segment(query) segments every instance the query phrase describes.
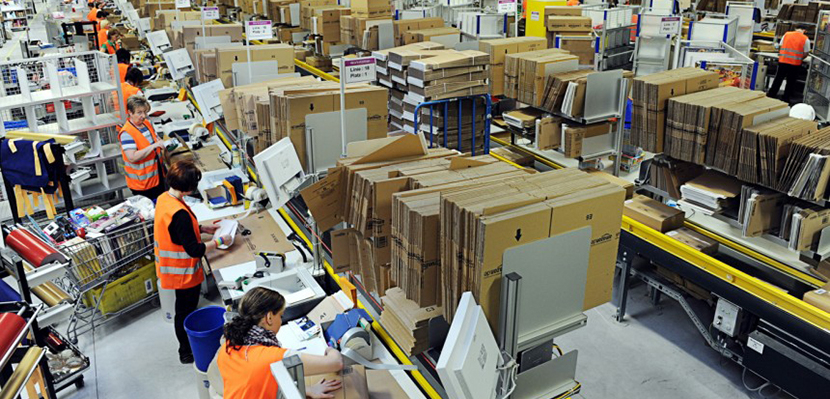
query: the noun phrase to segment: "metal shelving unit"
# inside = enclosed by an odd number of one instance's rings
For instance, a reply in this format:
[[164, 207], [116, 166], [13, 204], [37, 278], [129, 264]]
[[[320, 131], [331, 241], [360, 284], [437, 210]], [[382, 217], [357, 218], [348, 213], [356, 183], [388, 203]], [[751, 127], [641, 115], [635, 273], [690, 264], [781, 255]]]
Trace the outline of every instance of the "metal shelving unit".
[[824, 121], [830, 120], [830, 11], [826, 10], [819, 11], [818, 24], [811, 53], [812, 61], [808, 69], [807, 79], [805, 85], [804, 102], [812, 106], [816, 113], [817, 117]]
[[596, 9], [589, 8], [583, 11], [583, 14], [592, 18], [594, 26], [602, 23], [602, 29], [595, 29], [596, 38], [594, 46], [595, 52], [595, 69], [601, 71], [615, 69], [632, 69], [632, 56], [635, 47], [631, 40], [632, 29], [636, 29], [637, 24], [632, 22], [633, 16], [638, 14], [641, 6], [619, 6], [614, 8]]

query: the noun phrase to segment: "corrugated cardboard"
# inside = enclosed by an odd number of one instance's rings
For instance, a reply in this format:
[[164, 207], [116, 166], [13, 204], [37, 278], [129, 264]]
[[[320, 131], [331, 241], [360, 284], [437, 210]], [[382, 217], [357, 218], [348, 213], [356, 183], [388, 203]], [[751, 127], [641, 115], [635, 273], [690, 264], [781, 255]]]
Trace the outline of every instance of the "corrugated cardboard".
[[418, 30], [414, 30], [404, 33], [404, 44], [408, 44], [420, 42], [429, 41], [436, 37], [440, 37], [456, 35], [460, 35], [461, 31], [459, 29], [451, 27], [439, 27], [435, 28], [431, 28]]
[[[253, 46], [250, 50], [252, 61], [277, 61], [279, 68], [279, 73], [290, 73], [294, 71], [294, 51], [292, 46], [284, 44], [273, 44], [269, 45]], [[217, 68], [219, 76], [225, 87], [233, 87], [232, 65], [235, 63], [244, 63], [248, 61], [247, 54], [248, 49], [220, 48], [215, 49]]]
[[537, 127], [536, 147], [540, 150], [553, 150], [559, 148], [561, 141], [561, 127], [562, 119], [557, 117], [547, 117], [545, 118], [541, 118]]
[[828, 284], [817, 290], [809, 291], [804, 294], [804, 301], [826, 312], [830, 312], [830, 284]]
[[592, 21], [590, 17], [574, 16], [562, 16], [552, 15], [547, 18], [546, 25], [548, 31], [563, 32], [582, 32], [591, 31], [592, 27]]
[[394, 21], [395, 46], [402, 46], [406, 44], [406, 35], [413, 31], [443, 27], [444, 26], [444, 22], [443, 18], [437, 17], [429, 17], [431, 18], [408, 19]]
[[495, 96], [504, 94], [505, 54], [511, 54], [520, 53], [540, 50], [546, 48], [546, 43], [543, 38], [535, 37], [515, 37], [513, 38], [483, 40], [479, 42], [479, 50], [490, 54], [489, 80], [490, 94]]
[[669, 231], [664, 234], [691, 247], [699, 251], [709, 255], [715, 255], [718, 251], [719, 243], [716, 241], [710, 238], [685, 227], [682, 227], [675, 230]]
[[335, 373], [313, 376], [306, 376], [305, 381], [306, 389], [323, 380], [342, 381], [342, 388], [329, 394], [335, 399], [369, 399], [369, 392], [366, 380], [366, 371], [363, 365], [346, 365], [339, 373]]
[[368, 16], [372, 17], [385, 16], [391, 16], [392, 10], [392, 3], [388, 0], [352, 0], [350, 4], [353, 14], [361, 16]]
[[675, 230], [683, 226], [685, 218], [684, 213], [676, 208], [669, 207], [661, 202], [652, 199], [641, 195], [635, 195], [632, 199], [625, 201], [625, 205], [623, 214], [651, 228], [664, 233], [671, 230]]

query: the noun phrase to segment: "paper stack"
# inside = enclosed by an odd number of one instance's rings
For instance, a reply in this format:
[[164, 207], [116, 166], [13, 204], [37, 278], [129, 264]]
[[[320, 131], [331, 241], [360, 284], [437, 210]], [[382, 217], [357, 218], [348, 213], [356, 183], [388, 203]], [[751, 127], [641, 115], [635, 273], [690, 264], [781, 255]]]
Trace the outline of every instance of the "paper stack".
[[506, 97], [515, 98], [521, 102], [537, 107], [543, 106], [545, 85], [549, 75], [564, 72], [575, 71], [578, 67], [578, 57], [569, 54], [566, 50], [558, 49], [548, 49], [519, 53], [505, 55], [505, 87], [504, 91]]
[[731, 177], [712, 170], [708, 170], [700, 176], [682, 185], [680, 189], [683, 203], [689, 205], [705, 214], [711, 215], [721, 211], [740, 196], [742, 187], [738, 181]]
[[779, 180], [779, 175], [789, 154], [792, 141], [816, 131], [817, 122], [788, 117], [783, 117], [768, 122], [745, 128], [743, 132], [737, 177], [746, 182], [763, 185], [767, 187], [774, 188]]
[[809, 200], [822, 200], [827, 198], [827, 190], [828, 174], [830, 174], [830, 165], [827, 161], [827, 154], [830, 154], [830, 129], [826, 128], [809, 135], [803, 136], [793, 141], [790, 146], [788, 156], [784, 168], [779, 177], [777, 189], [790, 195]]
[[380, 318], [381, 322], [398, 345], [410, 357], [421, 353], [429, 349], [429, 320], [442, 314], [442, 308], [437, 306], [421, 307], [414, 302], [405, 298], [403, 291], [399, 288], [393, 288], [386, 291], [386, 295], [382, 299], [384, 308]]

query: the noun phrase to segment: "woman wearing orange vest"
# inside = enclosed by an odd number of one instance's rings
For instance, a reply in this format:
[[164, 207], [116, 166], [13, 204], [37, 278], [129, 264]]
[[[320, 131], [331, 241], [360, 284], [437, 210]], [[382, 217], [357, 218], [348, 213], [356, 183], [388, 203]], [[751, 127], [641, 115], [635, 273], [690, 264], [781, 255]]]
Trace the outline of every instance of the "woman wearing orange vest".
[[[128, 68], [124, 77], [124, 81], [121, 85], [125, 109], [128, 110], [127, 103], [130, 97], [137, 96], [144, 96], [139, 87], [142, 83], [144, 79], [143, 73], [137, 68]], [[120, 109], [117, 105], [116, 110]]]
[[150, 108], [149, 102], [141, 96], [132, 96], [125, 102], [128, 116], [127, 120], [119, 134], [127, 185], [134, 195], [142, 195], [154, 201], [166, 191], [162, 183], [163, 167], [161, 150], [164, 144], [157, 136], [147, 118]]
[[[247, 292], [242, 298], [239, 305], [239, 315], [226, 325], [224, 330], [225, 342], [220, 348], [216, 360], [223, 382], [223, 399], [270, 399], [276, 397], [278, 385], [270, 371], [270, 365], [292, 355], [289, 350], [280, 347], [277, 336], [281, 326], [285, 303], [283, 296], [274, 290], [262, 287], [257, 287]], [[325, 374], [340, 371], [344, 365], [339, 351], [328, 347], [323, 357], [304, 353], [299, 354], [305, 375]], [[323, 380], [306, 389], [306, 397], [315, 399], [335, 397], [329, 393], [340, 389], [341, 381], [329, 381]]]
[[779, 51], [778, 68], [774, 79], [772, 85], [767, 93], [771, 97], [777, 97], [782, 83], [786, 78], [786, 83], [784, 94], [781, 98], [782, 101], [789, 102], [796, 90], [797, 77], [801, 74], [803, 59], [809, 55], [811, 45], [809, 38], [804, 34], [806, 27], [797, 25], [795, 30], [785, 33], [781, 40]]
[[[119, 71], [119, 79], [122, 84], [126, 82], [126, 75], [132, 65], [131, 62], [131, 54], [129, 50], [122, 48], [116, 51], [116, 58]], [[142, 76], [142, 82], [143, 80], [143, 74]], [[140, 84], [141, 82], [137, 83]]]
[[120, 47], [119, 40], [121, 35], [119, 31], [115, 29], [108, 30], [106, 35], [107, 41], [102, 44], [100, 50], [105, 53], [112, 55], [113, 56]]
[[198, 308], [201, 284], [204, 278], [200, 260], [207, 252], [231, 241], [231, 236], [223, 236], [203, 244], [201, 237], [201, 233], [214, 234], [219, 227], [215, 225], [200, 226], [190, 207], [184, 202], [183, 197], [196, 190], [202, 174], [192, 161], [178, 161], [171, 168], [166, 180], [171, 189], [158, 197], [155, 210], [154, 228], [156, 273], [162, 288], [175, 290], [175, 308], [174, 327], [179, 346], [179, 357], [181, 364], [193, 363], [193, 355], [184, 326], [184, 319]]
[[105, 19], [99, 22], [99, 29], [97, 35], [97, 39], [100, 46], [107, 42], [108, 38], [109, 26], [109, 21]]

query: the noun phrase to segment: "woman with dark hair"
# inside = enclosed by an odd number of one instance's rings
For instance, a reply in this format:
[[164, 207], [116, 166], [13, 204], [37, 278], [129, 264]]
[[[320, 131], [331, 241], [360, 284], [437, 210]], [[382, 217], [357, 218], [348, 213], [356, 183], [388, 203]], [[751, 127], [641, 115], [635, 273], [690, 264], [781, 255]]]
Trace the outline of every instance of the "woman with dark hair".
[[[276, 336], [282, 324], [282, 317], [285, 306], [285, 299], [279, 292], [263, 287], [256, 287], [245, 293], [239, 304], [239, 315], [225, 326], [224, 333], [226, 341], [220, 349], [216, 360], [222, 377], [224, 388], [223, 399], [270, 399], [276, 397], [278, 386], [270, 371], [270, 365], [292, 355], [289, 350], [281, 348]], [[317, 356], [303, 353], [299, 353], [305, 375], [325, 374], [340, 371], [344, 365], [339, 351], [328, 347], [324, 356]], [[306, 397], [316, 399], [333, 398], [332, 392], [340, 389], [341, 381], [329, 381], [323, 380], [306, 390]]]
[[183, 197], [195, 191], [201, 178], [201, 172], [192, 161], [180, 161], [172, 165], [167, 175], [169, 190], [158, 197], [155, 210], [154, 229], [156, 273], [162, 288], [175, 290], [175, 306], [174, 327], [179, 346], [179, 361], [184, 364], [193, 363], [193, 354], [184, 327], [184, 319], [198, 307], [201, 284], [204, 278], [200, 260], [206, 252], [231, 242], [231, 236], [225, 236], [203, 243], [200, 234], [214, 234], [219, 227], [215, 225], [201, 226], [189, 206], [184, 202]]

